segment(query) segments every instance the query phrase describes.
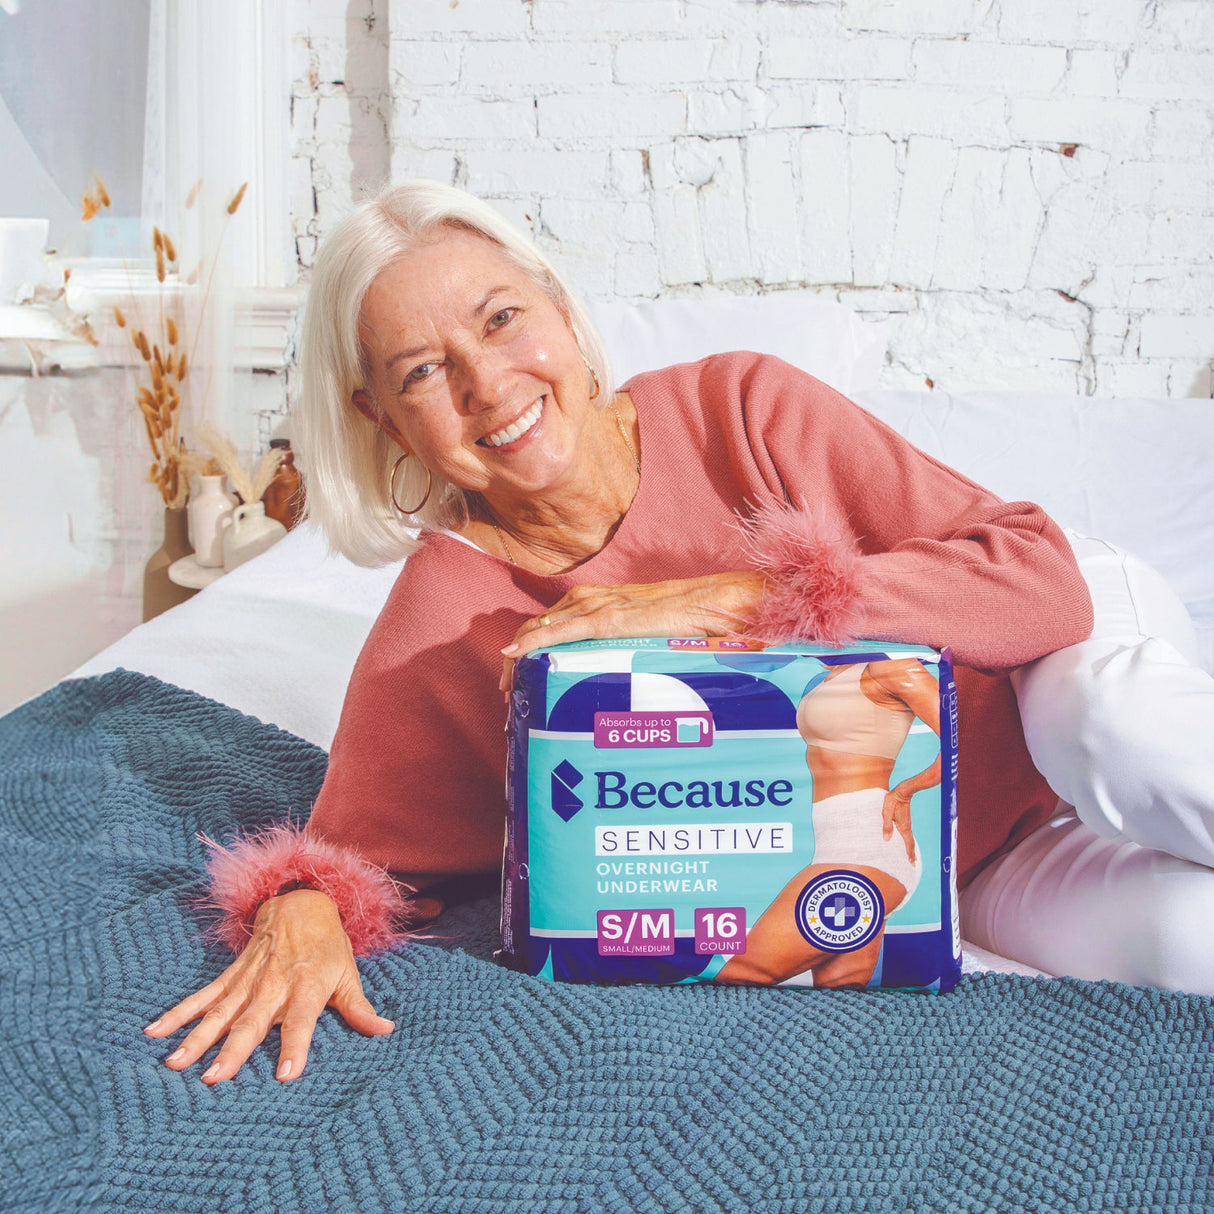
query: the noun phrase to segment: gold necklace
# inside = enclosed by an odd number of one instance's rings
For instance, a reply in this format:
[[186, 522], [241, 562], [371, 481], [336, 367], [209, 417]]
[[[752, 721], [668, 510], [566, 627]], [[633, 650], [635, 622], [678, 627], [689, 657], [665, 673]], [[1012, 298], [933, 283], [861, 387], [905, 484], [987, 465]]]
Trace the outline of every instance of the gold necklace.
[[629, 452], [632, 457], [638, 477], [641, 473], [641, 466], [638, 454], [635, 449], [631, 440], [628, 435], [623, 420], [613, 401], [609, 406], [614, 416], [617, 427]]
[[501, 529], [496, 522], [491, 517], [490, 522], [497, 535], [506, 555], [507, 559], [511, 565], [518, 566], [516, 561]]
[[[641, 473], [641, 466], [638, 454], [632, 442], [627, 433], [624, 423], [616, 405], [612, 402], [609, 407], [614, 416], [617, 427], [632, 458], [639, 479]], [[508, 561], [512, 566], [517, 566], [517, 562], [507, 541], [504, 533], [491, 515], [489, 520], [502, 546]]]

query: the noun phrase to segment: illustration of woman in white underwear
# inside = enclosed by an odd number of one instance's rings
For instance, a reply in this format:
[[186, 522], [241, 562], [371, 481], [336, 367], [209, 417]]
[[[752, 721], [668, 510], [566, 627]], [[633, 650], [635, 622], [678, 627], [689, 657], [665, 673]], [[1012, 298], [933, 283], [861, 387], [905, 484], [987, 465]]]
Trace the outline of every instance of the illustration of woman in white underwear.
[[842, 868], [862, 875], [878, 887], [888, 916], [909, 900], [921, 877], [922, 861], [911, 828], [911, 796], [941, 782], [940, 756], [923, 771], [889, 787], [895, 761], [917, 716], [939, 736], [939, 686], [921, 662], [912, 658], [848, 663], [839, 666], [803, 695], [796, 716], [813, 780], [812, 819], [815, 843], [813, 862], [792, 879], [747, 934], [746, 952], [731, 957], [716, 977], [716, 982], [776, 984], [811, 970], [815, 986], [864, 985], [871, 978], [880, 955], [884, 928], [859, 948], [846, 952], [824, 951], [805, 938], [796, 922], [796, 904], [807, 884], [821, 874]]

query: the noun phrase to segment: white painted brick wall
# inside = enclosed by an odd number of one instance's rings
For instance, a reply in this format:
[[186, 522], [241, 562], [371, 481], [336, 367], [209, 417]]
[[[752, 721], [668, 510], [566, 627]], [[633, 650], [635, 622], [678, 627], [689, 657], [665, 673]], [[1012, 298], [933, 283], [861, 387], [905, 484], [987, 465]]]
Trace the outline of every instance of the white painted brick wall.
[[852, 249], [850, 229], [850, 216], [852, 211], [851, 172], [848, 137], [841, 131], [821, 129], [807, 131], [799, 141], [800, 194], [798, 201], [802, 222], [802, 246], [804, 253], [804, 279], [806, 283], [852, 283]]
[[750, 249], [756, 276], [763, 286], [797, 281], [803, 277], [799, 243], [795, 156], [787, 135], [775, 131], [748, 136], [744, 146], [747, 204], [751, 234]]
[[999, 10], [997, 0], [844, 0], [839, 7], [842, 24], [849, 29], [895, 32], [910, 38], [926, 35], [958, 36], [975, 33]]
[[[392, 177], [428, 176], [465, 185], [528, 228], [588, 295], [637, 299], [669, 294], [817, 289], [891, 325], [888, 383], [952, 389], [1001, 386], [1121, 394], [1209, 394], [1214, 342], [1214, 0], [355, 0], [295, 0], [292, 205], [300, 264], [306, 274], [320, 237], [374, 182], [365, 179], [369, 138], [390, 142]], [[386, 72], [370, 65], [390, 34]]]
[[895, 229], [893, 254], [890, 269], [890, 280], [914, 288], [929, 288], [933, 281], [937, 246], [941, 242], [943, 210], [954, 173], [956, 151], [951, 141], [916, 134], [908, 140]]
[[[924, 39], [913, 43], [913, 80], [922, 84], [985, 89], [994, 81], [1014, 81], [1018, 91], [1030, 94], [1050, 94], [1061, 82], [1067, 70], [1067, 52], [1063, 47], [1023, 46], [949, 39]], [[857, 63], [857, 72], [863, 72], [862, 66]]]
[[767, 48], [766, 69], [770, 79], [821, 80], [861, 80], [906, 79], [911, 76], [913, 44], [903, 40], [878, 36], [858, 35], [850, 38], [840, 37], [788, 38], [775, 41]]

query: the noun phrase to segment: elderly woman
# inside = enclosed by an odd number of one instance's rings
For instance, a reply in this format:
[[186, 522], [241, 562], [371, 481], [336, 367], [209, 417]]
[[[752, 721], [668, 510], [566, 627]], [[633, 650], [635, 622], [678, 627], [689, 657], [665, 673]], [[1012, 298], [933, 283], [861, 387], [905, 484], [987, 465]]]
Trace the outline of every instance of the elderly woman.
[[454, 189], [414, 181], [362, 206], [328, 241], [316, 263], [302, 341], [304, 388], [299, 434], [310, 464], [309, 510], [336, 548], [361, 564], [385, 563], [412, 551], [354, 669], [324, 783], [304, 833], [282, 827], [217, 854], [211, 867], [229, 941], [244, 950], [221, 976], [144, 1030], [162, 1037], [201, 1017], [166, 1064], [181, 1071], [226, 1037], [203, 1081], [230, 1080], [274, 1024], [282, 1024], [278, 1079], [302, 1074], [316, 1021], [327, 1004], [364, 1035], [391, 1033], [361, 989], [354, 955], [390, 944], [403, 929], [436, 917], [459, 880], [500, 872], [504, 821], [505, 689], [511, 660], [533, 648], [590, 637], [752, 634], [769, 641], [797, 637], [834, 644], [859, 636], [953, 647], [960, 704], [959, 876], [962, 886], [1053, 816], [1058, 800], [1027, 754], [1008, 671], [1089, 636], [1092, 604], [1065, 535], [1036, 505], [1005, 502], [923, 454], [829, 388], [775, 359], [740, 352], [638, 376], [618, 392], [591, 322], [553, 268], [489, 207]]

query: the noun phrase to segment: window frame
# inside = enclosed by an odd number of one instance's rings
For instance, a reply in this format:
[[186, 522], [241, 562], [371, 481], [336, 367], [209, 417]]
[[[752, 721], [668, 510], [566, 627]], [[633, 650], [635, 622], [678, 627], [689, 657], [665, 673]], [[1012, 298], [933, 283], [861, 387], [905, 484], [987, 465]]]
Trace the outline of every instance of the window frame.
[[[231, 271], [231, 294], [235, 315], [231, 349], [232, 365], [239, 370], [282, 371], [289, 364], [291, 333], [304, 293], [297, 283], [297, 264], [288, 198], [290, 164], [290, 6], [274, 0], [152, 0], [149, 36], [149, 79], [142, 220], [149, 246], [152, 224], [159, 223], [200, 249], [214, 249], [218, 232], [205, 230], [205, 213], [219, 208], [241, 182], [249, 182], [238, 222], [224, 235], [224, 258]], [[139, 360], [127, 335], [115, 324], [112, 305], [134, 298], [151, 306], [161, 291], [151, 259], [125, 263], [110, 257], [51, 259], [51, 273], [58, 279], [69, 269], [68, 301], [75, 311], [87, 313], [100, 344], [88, 355], [61, 350], [42, 354], [44, 363], [127, 365]], [[164, 216], [186, 216], [185, 197], [201, 177], [207, 205], [188, 212], [196, 228], [185, 233]]]

